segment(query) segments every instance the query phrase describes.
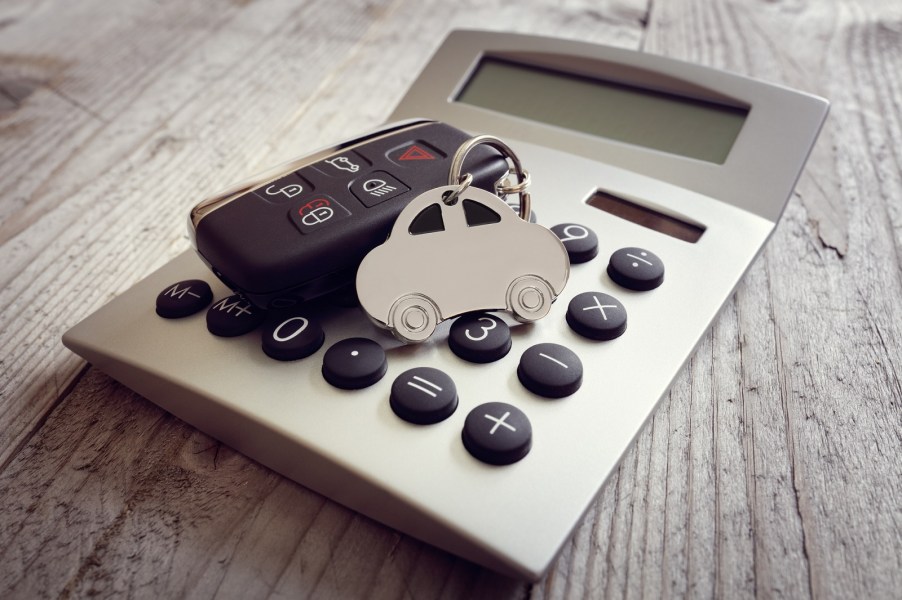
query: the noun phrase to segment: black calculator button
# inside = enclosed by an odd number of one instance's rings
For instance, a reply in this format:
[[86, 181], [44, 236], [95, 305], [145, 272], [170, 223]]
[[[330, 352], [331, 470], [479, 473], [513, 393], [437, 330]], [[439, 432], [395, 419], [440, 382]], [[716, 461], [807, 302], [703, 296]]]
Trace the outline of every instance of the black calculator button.
[[267, 356], [282, 361], [289, 361], [302, 359], [314, 353], [323, 345], [325, 337], [322, 327], [315, 321], [299, 314], [289, 314], [281, 315], [272, 321], [264, 328], [262, 338], [262, 349]]
[[286, 202], [303, 194], [308, 194], [314, 190], [313, 186], [305, 179], [296, 174], [290, 174], [266, 185], [260, 187], [253, 191], [255, 194], [268, 202], [279, 204]]
[[385, 352], [377, 342], [367, 338], [348, 338], [332, 345], [326, 352], [323, 359], [322, 373], [325, 380], [333, 386], [344, 389], [359, 389], [367, 387], [379, 381], [385, 374], [387, 370], [387, 362]]
[[577, 391], [582, 383], [583, 371], [581, 361], [575, 353], [562, 345], [551, 343], [540, 343], [529, 348], [521, 356], [517, 372], [518, 378], [527, 389], [538, 395], [551, 398], [559, 398], [571, 395]]
[[265, 311], [254, 306], [241, 295], [237, 294], [219, 300], [208, 309], [206, 317], [207, 327], [210, 333], [222, 337], [233, 337], [243, 335], [257, 328], [263, 321], [266, 315]]
[[551, 230], [562, 242], [568, 254], [571, 264], [585, 263], [596, 257], [598, 253], [598, 239], [596, 234], [589, 228], [583, 225], [571, 223], [566, 223], [553, 226]]
[[409, 191], [409, 187], [395, 177], [383, 171], [377, 171], [355, 180], [350, 187], [352, 193], [367, 207], [371, 207]]
[[301, 232], [305, 234], [313, 233], [351, 216], [350, 212], [336, 200], [326, 195], [307, 197], [295, 203], [289, 212], [291, 219]]
[[455, 320], [450, 329], [448, 340], [449, 347], [457, 356], [467, 361], [477, 363], [487, 363], [499, 360], [508, 354], [511, 348], [512, 342], [510, 329], [508, 325], [498, 317], [487, 313], [473, 313], [462, 316]]
[[395, 379], [391, 388], [390, 405], [397, 416], [410, 423], [423, 425], [437, 423], [449, 417], [458, 407], [458, 397], [456, 387], [452, 379], [446, 374], [438, 369], [427, 367], [416, 367], [404, 372]]
[[664, 266], [660, 258], [651, 252], [641, 248], [629, 247], [618, 250], [611, 255], [607, 270], [608, 274], [613, 281], [623, 287], [638, 291], [646, 291], [654, 289], [661, 285], [664, 279]]
[[462, 440], [465, 447], [472, 456], [483, 462], [494, 465], [507, 465], [517, 462], [527, 455], [532, 445], [532, 428], [529, 420], [523, 411], [512, 405], [500, 402], [490, 402], [476, 407], [467, 415], [462, 434]]
[[159, 293], [156, 300], [156, 312], [159, 316], [170, 319], [182, 318], [196, 313], [208, 306], [213, 299], [213, 294], [211, 288], [204, 280], [184, 280], [171, 285]]
[[390, 150], [386, 155], [389, 160], [398, 165], [404, 167], [415, 167], [425, 162], [429, 162], [443, 159], [446, 155], [435, 147], [420, 140], [411, 142], [407, 142]]
[[328, 176], [349, 179], [360, 175], [372, 164], [368, 160], [358, 153], [352, 151], [348, 151], [343, 153], [332, 156], [312, 165], [316, 170]]
[[605, 341], [615, 339], [625, 332], [627, 324], [627, 314], [625, 308], [615, 297], [599, 292], [585, 292], [574, 297], [569, 304], [566, 315], [566, 320], [571, 329], [580, 335], [591, 339]]

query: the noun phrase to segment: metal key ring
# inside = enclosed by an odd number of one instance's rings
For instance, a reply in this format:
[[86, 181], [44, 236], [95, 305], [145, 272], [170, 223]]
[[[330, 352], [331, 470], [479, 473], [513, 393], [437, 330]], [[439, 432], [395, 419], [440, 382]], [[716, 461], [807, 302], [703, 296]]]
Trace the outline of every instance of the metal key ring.
[[460, 177], [457, 183], [458, 187], [455, 191], [445, 191], [442, 196], [442, 201], [449, 206], [453, 206], [456, 202], [458, 198], [473, 182], [473, 177], [469, 172]]
[[[513, 193], [519, 194], [520, 204], [519, 216], [523, 219], [528, 221], [531, 210], [531, 201], [530, 194], [524, 190], [530, 185], [530, 174], [523, 169], [520, 160], [509, 146], [499, 138], [489, 135], [480, 135], [469, 139], [458, 148], [453, 158], [449, 176], [449, 185], [458, 185], [464, 183], [461, 173], [465, 158], [474, 147], [484, 144], [493, 147], [513, 163], [514, 169], [520, 182], [516, 184], [497, 183], [495, 187], [496, 193], [507, 195]], [[453, 201], [467, 187], [463, 185], [460, 190], [452, 194], [448, 201]], [[467, 174], [463, 177], [469, 176], [472, 181], [471, 174]]]

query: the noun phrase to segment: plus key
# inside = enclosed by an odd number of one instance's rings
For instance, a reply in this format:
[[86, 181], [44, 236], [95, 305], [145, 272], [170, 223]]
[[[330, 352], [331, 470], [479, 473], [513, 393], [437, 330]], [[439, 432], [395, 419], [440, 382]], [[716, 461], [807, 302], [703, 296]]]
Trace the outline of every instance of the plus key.
[[490, 402], [476, 407], [468, 415], [465, 421], [462, 436], [463, 444], [470, 454], [482, 462], [495, 465], [507, 465], [519, 461], [529, 453], [532, 443], [532, 431], [530, 421], [523, 412], [515, 406], [500, 402]]

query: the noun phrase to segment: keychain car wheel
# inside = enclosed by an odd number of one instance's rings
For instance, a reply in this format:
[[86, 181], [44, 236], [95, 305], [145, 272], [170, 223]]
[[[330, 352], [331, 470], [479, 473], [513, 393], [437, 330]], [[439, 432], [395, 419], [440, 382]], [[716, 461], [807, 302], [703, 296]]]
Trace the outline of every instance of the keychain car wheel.
[[420, 294], [408, 294], [397, 300], [392, 306], [388, 324], [397, 338], [406, 343], [414, 343], [421, 342], [429, 338], [434, 331], [439, 321], [438, 309], [430, 299]]
[[510, 311], [517, 320], [524, 323], [533, 322], [546, 316], [550, 309], [555, 296], [551, 287], [546, 281], [539, 277], [532, 275], [528, 275], [519, 278], [512, 282], [507, 293], [507, 302]]

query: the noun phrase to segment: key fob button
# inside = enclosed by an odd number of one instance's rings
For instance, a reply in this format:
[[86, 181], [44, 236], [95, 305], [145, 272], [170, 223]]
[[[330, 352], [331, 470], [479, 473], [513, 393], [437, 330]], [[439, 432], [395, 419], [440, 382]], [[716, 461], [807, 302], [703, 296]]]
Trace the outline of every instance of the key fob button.
[[439, 160], [445, 158], [445, 153], [421, 140], [418, 140], [395, 147], [386, 154], [387, 158], [398, 166], [415, 168], [422, 163]]
[[313, 165], [316, 170], [328, 176], [348, 179], [359, 176], [372, 164], [359, 153], [353, 151], [349, 151], [333, 156], [317, 163]]
[[313, 185], [305, 179], [296, 174], [291, 174], [254, 190], [255, 194], [264, 200], [271, 203], [280, 204], [286, 202], [303, 194], [307, 194], [313, 191]]
[[350, 217], [351, 213], [335, 199], [325, 195], [319, 195], [312, 197], [308, 197], [296, 203], [289, 213], [292, 221], [303, 234], [313, 233], [323, 228]]
[[410, 188], [395, 177], [383, 171], [376, 171], [355, 180], [350, 187], [351, 192], [367, 207], [371, 207], [395, 197], [410, 190]]

